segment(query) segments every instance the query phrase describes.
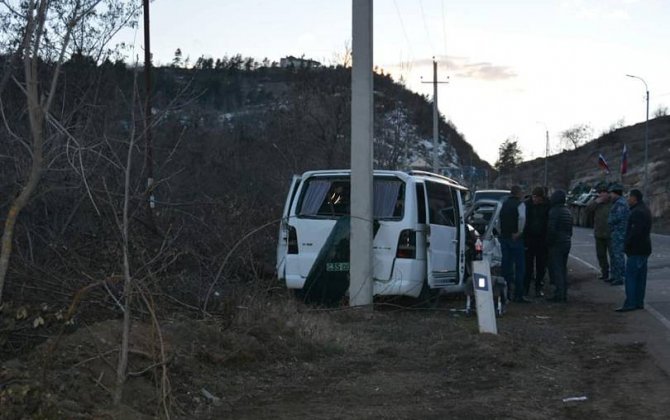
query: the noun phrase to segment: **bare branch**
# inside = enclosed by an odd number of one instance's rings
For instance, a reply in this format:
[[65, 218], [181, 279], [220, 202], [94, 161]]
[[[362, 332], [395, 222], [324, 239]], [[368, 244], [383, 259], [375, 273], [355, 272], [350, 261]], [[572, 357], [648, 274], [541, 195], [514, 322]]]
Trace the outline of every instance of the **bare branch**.
[[230, 257], [237, 248], [248, 238], [254, 234], [270, 226], [275, 225], [281, 221], [281, 219], [277, 219], [267, 223], [249, 232], [240, 239], [229, 251], [225, 257], [218, 270], [207, 292], [203, 306], [203, 312], [207, 313], [208, 302], [211, 296], [214, 287], [217, 283]]

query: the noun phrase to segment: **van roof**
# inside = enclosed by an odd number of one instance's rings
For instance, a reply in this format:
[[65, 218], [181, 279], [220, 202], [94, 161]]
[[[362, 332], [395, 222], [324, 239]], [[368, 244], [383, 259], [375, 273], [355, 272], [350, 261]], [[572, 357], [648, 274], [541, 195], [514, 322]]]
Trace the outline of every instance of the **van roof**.
[[[400, 178], [404, 181], [411, 179], [430, 180], [437, 180], [447, 183], [451, 186], [461, 190], [468, 190], [468, 188], [460, 184], [456, 181], [445, 176], [425, 171], [412, 170], [407, 172], [403, 171], [385, 170], [374, 170], [372, 175], [379, 175], [396, 176]], [[350, 176], [352, 170], [348, 169], [334, 169], [332, 170], [316, 170], [304, 172], [301, 177], [302, 179], [314, 176]]]

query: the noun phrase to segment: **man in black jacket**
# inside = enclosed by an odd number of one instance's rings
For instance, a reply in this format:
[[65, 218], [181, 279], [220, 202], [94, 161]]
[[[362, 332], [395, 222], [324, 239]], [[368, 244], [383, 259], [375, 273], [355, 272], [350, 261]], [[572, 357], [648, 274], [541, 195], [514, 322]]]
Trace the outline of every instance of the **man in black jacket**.
[[533, 189], [531, 197], [525, 201], [526, 211], [526, 221], [524, 231], [525, 257], [525, 275], [524, 284], [525, 294], [528, 295], [530, 291], [530, 284], [533, 283], [536, 297], [542, 297], [544, 284], [543, 280], [545, 275], [548, 249], [546, 239], [549, 204], [543, 187], [537, 187]]
[[513, 283], [513, 301], [519, 303], [526, 303], [530, 302], [524, 296], [524, 276], [525, 264], [523, 234], [526, 216], [525, 204], [521, 199], [523, 195], [520, 187], [515, 185], [511, 189], [511, 196], [504, 201], [500, 214], [500, 224], [501, 228], [500, 239], [502, 255], [501, 268], [508, 286], [508, 294], [511, 286]]
[[625, 290], [626, 298], [622, 307], [615, 310], [619, 312], [625, 312], [643, 308], [646, 287], [647, 273], [647, 260], [652, 251], [650, 234], [652, 220], [650, 211], [642, 200], [642, 193], [636, 189], [629, 191], [628, 202], [630, 209], [630, 214], [628, 218], [624, 245], [627, 258], [625, 276]]
[[571, 244], [573, 221], [572, 215], [565, 204], [566, 195], [564, 191], [558, 190], [552, 194], [550, 201], [550, 207], [547, 226], [547, 240], [549, 259], [548, 265], [550, 278], [555, 287], [554, 296], [548, 300], [554, 302], [567, 302], [567, 262]]

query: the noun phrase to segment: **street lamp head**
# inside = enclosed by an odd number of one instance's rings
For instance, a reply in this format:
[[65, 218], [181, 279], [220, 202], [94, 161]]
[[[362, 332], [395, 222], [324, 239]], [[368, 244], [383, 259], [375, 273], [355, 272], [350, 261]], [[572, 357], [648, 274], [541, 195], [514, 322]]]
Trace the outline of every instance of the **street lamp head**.
[[643, 185], [644, 191], [644, 196], [650, 197], [647, 195], [648, 189], [648, 141], [649, 133], [648, 135], [649, 111], [649, 89], [647, 84], [645, 80], [641, 77], [629, 74], [626, 74], [626, 76], [640, 80], [644, 84], [646, 92], [646, 117], [645, 124], [644, 147], [644, 181]]
[[625, 76], [637, 79], [641, 81], [645, 86], [646, 91], [648, 91], [648, 87], [646, 81], [641, 77], [629, 74], [626, 74]]

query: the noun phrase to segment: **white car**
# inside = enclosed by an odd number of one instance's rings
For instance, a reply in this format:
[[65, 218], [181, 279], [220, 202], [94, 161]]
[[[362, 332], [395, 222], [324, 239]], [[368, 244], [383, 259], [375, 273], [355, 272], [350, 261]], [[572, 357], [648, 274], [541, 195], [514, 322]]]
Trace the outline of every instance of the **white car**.
[[[483, 248], [483, 258], [487, 259], [490, 263], [491, 275], [493, 282], [493, 294], [496, 314], [502, 317], [507, 299], [507, 284], [502, 276], [501, 268], [502, 258], [501, 246], [497, 238], [500, 231], [500, 212], [502, 208], [502, 201], [494, 198], [489, 199], [482, 199], [473, 203], [466, 215], [466, 222], [476, 230], [479, 238], [482, 242]], [[474, 308], [472, 304], [474, 293], [471, 282], [467, 282], [465, 290], [467, 299], [465, 308], [466, 314], [471, 314]]]
[[478, 190], [474, 192], [472, 202], [474, 203], [478, 201], [485, 200], [492, 200], [503, 201], [510, 196], [510, 190], [497, 190], [491, 189], [493, 190]]
[[489, 257], [492, 269], [501, 265], [501, 261], [502, 255], [499, 241], [496, 239], [500, 231], [500, 221], [499, 217], [502, 206], [502, 202], [495, 199], [483, 199], [473, 203], [472, 207], [468, 211], [466, 215], [466, 220], [469, 225], [473, 226], [478, 233], [479, 237], [483, 244], [483, 249], [484, 255]]

